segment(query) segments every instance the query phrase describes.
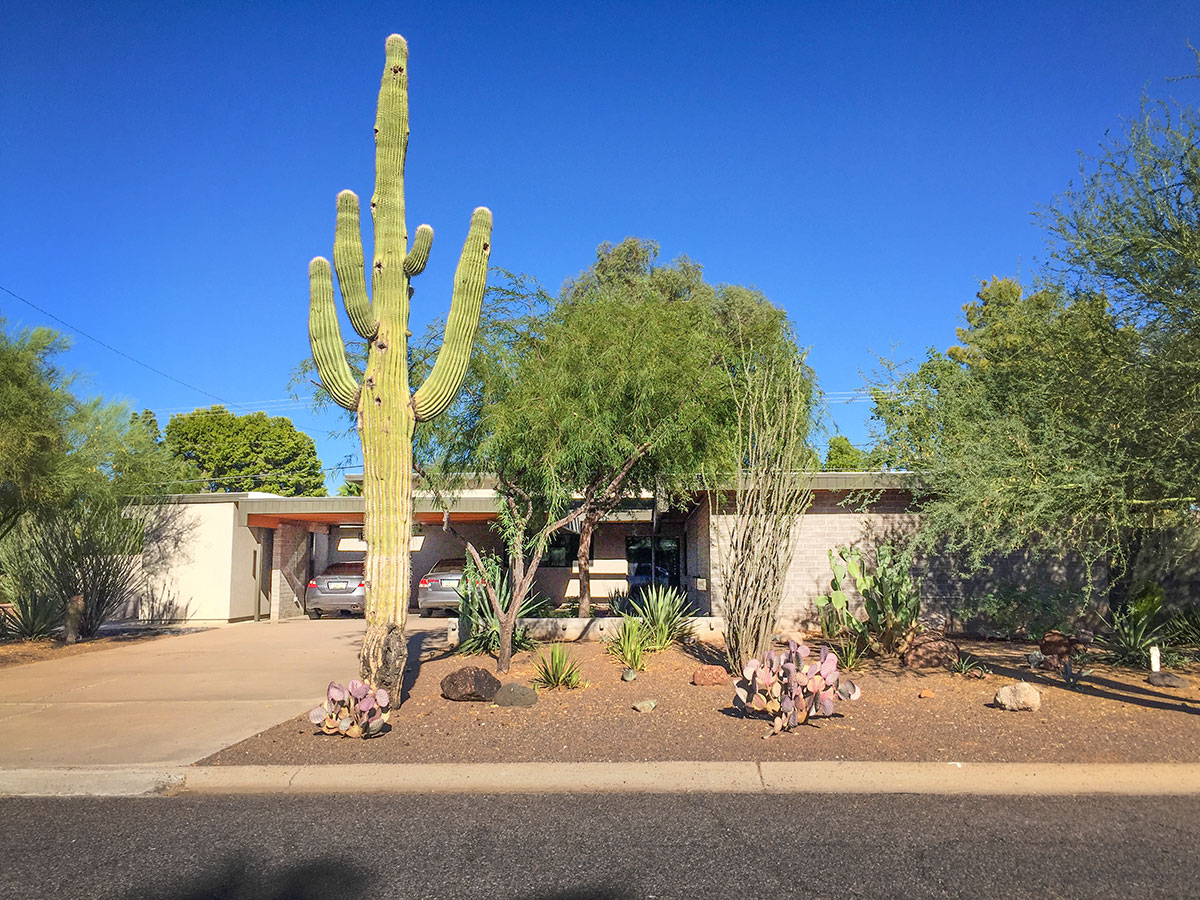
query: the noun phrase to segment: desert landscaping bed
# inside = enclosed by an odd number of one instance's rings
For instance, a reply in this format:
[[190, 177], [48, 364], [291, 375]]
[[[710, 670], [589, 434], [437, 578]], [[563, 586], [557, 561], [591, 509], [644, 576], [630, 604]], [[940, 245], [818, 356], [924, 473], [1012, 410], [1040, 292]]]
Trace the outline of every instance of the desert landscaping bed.
[[[502, 708], [479, 702], [450, 702], [439, 696], [442, 677], [469, 663], [493, 670], [492, 659], [434, 653], [412, 665], [404, 703], [392, 716], [390, 732], [366, 741], [320, 735], [304, 716], [283, 723], [201, 761], [204, 765], [456, 762], [711, 760], [836, 760], [1043, 762], [1200, 762], [1200, 678], [1196, 672], [1181, 672], [1189, 686], [1178, 691], [1150, 686], [1142, 673], [1096, 665], [1081, 691], [1070, 691], [1056, 673], [1030, 671], [1026, 659], [1032, 645], [964, 642], [962, 647], [993, 669], [983, 680], [942, 671], [908, 671], [893, 661], [870, 661], [849, 676], [862, 686], [862, 699], [838, 704], [838, 715], [765, 740], [769, 725], [763, 719], [745, 718], [732, 708], [733, 686], [693, 686], [690, 675], [703, 663], [716, 661], [721, 651], [705, 643], [655, 654], [635, 681], [626, 683], [600, 643], [571, 644], [588, 686], [578, 690], [540, 691], [537, 704], [527, 708]], [[1009, 712], [990, 706], [996, 689], [1020, 678], [1039, 688], [1043, 700], [1039, 712]], [[518, 654], [505, 681], [529, 682], [538, 651]], [[649, 698], [658, 701], [653, 712], [637, 713], [632, 704]]]

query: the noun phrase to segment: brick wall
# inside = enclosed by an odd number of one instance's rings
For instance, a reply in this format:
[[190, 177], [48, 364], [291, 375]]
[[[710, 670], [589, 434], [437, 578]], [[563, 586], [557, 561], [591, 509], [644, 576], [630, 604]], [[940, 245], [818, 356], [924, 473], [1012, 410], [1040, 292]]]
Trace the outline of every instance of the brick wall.
[[271, 566], [271, 620], [275, 621], [304, 615], [303, 600], [309, 572], [308, 529], [303, 525], [281, 523], [275, 530]]

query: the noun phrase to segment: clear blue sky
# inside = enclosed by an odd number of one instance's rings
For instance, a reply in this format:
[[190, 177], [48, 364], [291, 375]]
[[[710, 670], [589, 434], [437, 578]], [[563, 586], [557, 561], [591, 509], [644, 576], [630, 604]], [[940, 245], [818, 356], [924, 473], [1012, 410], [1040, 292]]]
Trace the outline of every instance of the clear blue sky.
[[[592, 261], [596, 244], [634, 235], [658, 240], [667, 259], [684, 253], [703, 264], [710, 280], [755, 285], [788, 311], [827, 392], [858, 389], [877, 352], [907, 359], [952, 342], [961, 306], [990, 275], [1032, 276], [1045, 249], [1031, 212], [1068, 186], [1085, 152], [1137, 108], [1140, 93], [1196, 93], [1195, 82], [1167, 84], [1164, 78], [1195, 71], [1187, 40], [1200, 44], [1200, 7], [1191, 2], [873, 3], [427, 3], [24, 3], [6, 8], [0, 71], [0, 284], [132, 356], [232, 404], [289, 415], [316, 439], [325, 465], [336, 465], [357, 443], [325, 437], [339, 422], [282, 402], [290, 370], [307, 354], [307, 261], [330, 252], [336, 191], [372, 192], [372, 128], [385, 36], [398, 31], [410, 41], [412, 134], [406, 174], [410, 228], [428, 221], [438, 237], [414, 304], [414, 328], [447, 309], [451, 276], [473, 207], [487, 204], [495, 214], [493, 264], [532, 274], [553, 290]], [[215, 401], [78, 337], [65, 364], [88, 374], [92, 391], [167, 415]], [[868, 403], [834, 404], [836, 424], [856, 442], [866, 442]], [[1, 292], [0, 311], [12, 325], [55, 323]]]

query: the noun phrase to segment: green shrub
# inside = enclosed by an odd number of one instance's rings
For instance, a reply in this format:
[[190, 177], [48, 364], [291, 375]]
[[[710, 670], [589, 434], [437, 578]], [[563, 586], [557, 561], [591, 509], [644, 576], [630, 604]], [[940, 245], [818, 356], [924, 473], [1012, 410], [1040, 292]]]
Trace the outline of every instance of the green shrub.
[[1089, 608], [1090, 603], [1083, 589], [1066, 588], [1054, 590], [1022, 588], [1012, 584], [1002, 584], [992, 590], [966, 600], [961, 604], [956, 614], [964, 623], [974, 620], [982, 620], [1009, 638], [1039, 641], [1048, 631], [1057, 630], [1067, 633], [1073, 632]]
[[[465, 568], [458, 592], [460, 597], [458, 622], [460, 642], [456, 652], [470, 655], [487, 654], [498, 655], [501, 633], [499, 619], [491, 605], [476, 566], [470, 561]], [[508, 574], [502, 571], [498, 560], [489, 557], [483, 560], [489, 569], [489, 579], [496, 589], [502, 607], [507, 611], [512, 600], [512, 589]], [[548, 606], [548, 600], [535, 592], [526, 596], [518, 612], [518, 618], [538, 617]], [[536, 642], [528, 636], [527, 628], [515, 627], [512, 639], [512, 652], [534, 649]]]
[[[1105, 651], [1106, 659], [1114, 664], [1138, 668], [1149, 667], [1151, 647], [1157, 645], [1161, 647], [1167, 643], [1167, 624], [1162, 614], [1161, 596], [1148, 591], [1133, 601], [1124, 611], [1112, 613], [1104, 623], [1108, 633], [1098, 637], [1098, 643]], [[1163, 665], [1170, 665], [1179, 661], [1179, 655], [1164, 648], [1161, 655]]]
[[645, 667], [645, 655], [647, 651], [648, 635], [642, 623], [638, 618], [624, 615], [621, 630], [613, 639], [606, 642], [605, 650], [626, 668], [641, 672]]
[[646, 636], [646, 649], [652, 652], [660, 651], [676, 642], [682, 642], [691, 635], [693, 626], [691, 610], [686, 594], [678, 589], [663, 585], [654, 585], [646, 588], [632, 601], [636, 615], [640, 616], [642, 629]]
[[551, 646], [549, 658], [540, 653], [532, 681], [535, 685], [549, 689], [565, 688], [570, 689], [578, 688], [582, 683], [577, 662], [571, 658], [569, 650], [563, 642], [557, 642]]

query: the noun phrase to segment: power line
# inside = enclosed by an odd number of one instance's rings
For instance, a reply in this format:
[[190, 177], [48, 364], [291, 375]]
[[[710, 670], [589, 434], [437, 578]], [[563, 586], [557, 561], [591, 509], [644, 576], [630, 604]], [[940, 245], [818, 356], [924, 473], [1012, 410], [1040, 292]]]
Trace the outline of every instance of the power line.
[[[145, 482], [143, 486], [152, 487], [161, 487], [186, 484], [202, 484], [217, 483], [250, 479], [296, 479], [312, 477], [312, 472], [290, 472], [282, 470], [272, 472], [232, 475], [217, 477], [177, 480], [160, 482]], [[362, 463], [320, 468], [320, 474], [331, 473], [361, 468]]]
[[79, 335], [88, 339], [123, 358], [132, 362], [158, 375], [196, 392], [232, 406], [237, 406], [210, 392], [197, 387], [158, 369], [126, 353], [70, 323], [0, 284], [0, 289], [11, 296], [42, 314], [52, 319]]

